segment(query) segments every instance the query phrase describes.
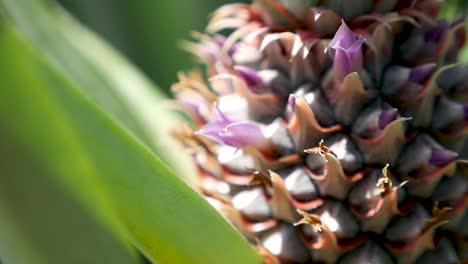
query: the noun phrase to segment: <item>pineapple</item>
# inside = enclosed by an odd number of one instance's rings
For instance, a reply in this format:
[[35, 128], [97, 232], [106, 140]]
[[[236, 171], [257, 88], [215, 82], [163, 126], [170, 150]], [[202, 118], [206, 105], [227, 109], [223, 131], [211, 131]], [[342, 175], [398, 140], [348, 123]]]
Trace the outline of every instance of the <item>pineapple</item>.
[[456, 263], [467, 258], [468, 221], [467, 210], [468, 171], [464, 161], [468, 148], [465, 144], [468, 116], [468, 66], [456, 62], [457, 54], [465, 40], [465, 22], [461, 19], [454, 22], [436, 20], [440, 1], [358, 0], [354, 1], [336, 0], [254, 0], [252, 4], [233, 4], [223, 6], [214, 13], [206, 34], [194, 33], [197, 42], [186, 42], [184, 47], [198, 56], [207, 67], [206, 75], [196, 71], [179, 75], [180, 81], [173, 85], [177, 106], [190, 116], [195, 126], [182, 125], [174, 130], [174, 135], [182, 141], [193, 156], [200, 175], [199, 191], [257, 248], [266, 263]]

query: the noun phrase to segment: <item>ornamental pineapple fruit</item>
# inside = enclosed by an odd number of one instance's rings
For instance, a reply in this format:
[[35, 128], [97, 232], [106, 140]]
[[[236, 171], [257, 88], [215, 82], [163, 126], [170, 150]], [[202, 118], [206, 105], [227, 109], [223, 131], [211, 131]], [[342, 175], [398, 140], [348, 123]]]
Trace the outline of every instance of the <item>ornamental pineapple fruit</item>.
[[207, 67], [206, 75], [196, 71], [179, 75], [180, 81], [173, 86], [177, 106], [192, 118], [194, 126], [182, 125], [174, 129], [174, 135], [182, 141], [193, 156], [200, 174], [199, 190], [242, 234], [254, 244], [266, 263], [458, 263], [468, 258], [468, 221], [467, 210], [468, 170], [464, 160], [468, 152], [466, 143], [468, 112], [468, 65], [456, 63], [457, 53], [464, 44], [466, 24], [463, 18], [453, 22], [435, 20], [441, 2], [436, 0], [405, 1], [389, 0], [254, 0], [252, 4], [234, 4], [222, 6], [213, 15], [207, 29], [208, 34], [193, 33], [197, 41], [184, 43], [185, 48], [198, 56]]

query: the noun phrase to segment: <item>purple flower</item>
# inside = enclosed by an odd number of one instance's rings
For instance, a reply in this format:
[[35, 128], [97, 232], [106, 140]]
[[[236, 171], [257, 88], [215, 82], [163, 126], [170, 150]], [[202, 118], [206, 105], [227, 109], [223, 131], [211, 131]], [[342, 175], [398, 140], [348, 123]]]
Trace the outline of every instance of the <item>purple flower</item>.
[[423, 64], [419, 66], [412, 68], [410, 72], [408, 77], [409, 81], [422, 84], [432, 75], [435, 70], [437, 64], [433, 63], [426, 63], [428, 64]]
[[385, 129], [387, 126], [398, 118], [398, 110], [395, 108], [391, 108], [393, 109], [390, 109], [382, 111], [380, 115], [379, 114], [378, 126], [381, 130]]
[[363, 63], [363, 56], [361, 47], [364, 42], [363, 38], [354, 34], [345, 23], [343, 20], [340, 27], [331, 41], [329, 45], [329, 51], [331, 56], [333, 60], [333, 69], [336, 77], [342, 80], [350, 73], [354, 72], [358, 72], [362, 69]]
[[261, 84], [262, 84], [262, 80], [260, 76], [258, 75], [256, 71], [248, 67], [240, 65], [238, 65], [234, 66], [234, 68], [239, 75], [245, 82], [249, 87], [250, 88], [255, 87]]
[[425, 32], [424, 37], [424, 41], [427, 43], [431, 42], [438, 43], [442, 38], [442, 37], [447, 31], [450, 27], [449, 23], [447, 21], [443, 20], [438, 23], [438, 25]]
[[400, 173], [415, 178], [425, 177], [434, 173], [437, 169], [448, 165], [452, 162], [456, 161], [458, 154], [455, 152], [445, 148], [439, 144], [429, 136], [424, 134], [418, 136], [413, 142], [406, 146], [406, 147], [399, 156], [398, 166]]
[[432, 148], [431, 154], [429, 159], [429, 163], [435, 166], [441, 167], [453, 161], [457, 158], [458, 154], [454, 152], [446, 149], [440, 148], [441, 149], [436, 148]]
[[262, 149], [268, 145], [268, 141], [265, 137], [260, 127], [257, 123], [250, 121], [239, 121], [229, 118], [221, 112], [219, 108], [215, 105], [216, 120], [205, 125], [203, 128], [196, 132], [198, 134], [206, 137], [219, 143], [238, 148], [246, 146], [251, 146]]

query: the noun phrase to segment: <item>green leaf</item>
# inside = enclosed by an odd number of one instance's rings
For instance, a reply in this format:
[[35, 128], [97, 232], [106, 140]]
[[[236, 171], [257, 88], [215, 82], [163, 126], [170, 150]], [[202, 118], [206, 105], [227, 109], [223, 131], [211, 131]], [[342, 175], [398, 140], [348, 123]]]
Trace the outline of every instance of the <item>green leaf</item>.
[[[84, 28], [62, 10], [55, 2], [39, 0], [0, 0], [0, 2], [5, 10], [8, 17], [29, 38], [41, 49], [54, 65], [58, 68], [107, 113], [113, 118], [128, 129], [158, 155], [161, 159], [172, 167], [178, 175], [191, 182], [195, 177], [194, 167], [182, 149], [168, 133], [177, 118], [162, 101], [167, 99], [137, 70], [95, 35]], [[179, 162], [184, 162], [185, 166], [178, 166]]]
[[[121, 125], [115, 122], [97, 105], [47, 61], [47, 57], [39, 56], [38, 51], [32, 48], [17, 34], [9, 28], [3, 28], [0, 34], [0, 64], [2, 89], [0, 89], [0, 126], [3, 134], [8, 135], [7, 139], [1, 136], [0, 141], [14, 142], [14, 146], [24, 152], [66, 187], [73, 191], [84, 205], [101, 209], [116, 217], [128, 238], [150, 259], [166, 263], [259, 263], [260, 259], [248, 242], [228, 223], [199, 195], [174, 174], [140, 142], [124, 130]], [[24, 159], [26, 167], [29, 159]]]
[[447, 1], [443, 1], [440, 12], [439, 13], [439, 17], [444, 18], [451, 20], [457, 19], [457, 17], [466, 15], [466, 13], [468, 9], [468, 2], [465, 0], [445, 0]]
[[459, 60], [463, 63], [468, 63], [468, 45], [465, 45], [465, 46], [460, 53], [459, 58]]
[[[449, 21], [453, 21], [461, 17], [461, 16], [465, 16], [466, 18], [466, 14], [468, 10], [468, 1], [464, 0], [447, 0], [442, 3], [442, 5], [441, 9], [439, 13], [439, 18], [444, 19], [448, 19]], [[467, 63], [468, 61], [468, 45], [465, 45], [464, 47], [459, 54], [458, 59], [459, 61], [463, 63]], [[466, 25], [466, 30], [468, 33], [468, 25]]]
[[7, 135], [5, 129], [0, 129], [3, 133], [0, 142], [0, 166], [1, 170], [0, 187], [0, 263], [61, 264], [66, 263], [71, 264], [96, 263], [136, 264], [141, 262], [135, 249], [117, 239], [109, 228], [99, 221], [69, 193], [65, 192], [57, 182], [49, 176], [48, 170], [40, 165], [32, 156], [25, 152], [23, 147], [17, 144], [11, 135]]

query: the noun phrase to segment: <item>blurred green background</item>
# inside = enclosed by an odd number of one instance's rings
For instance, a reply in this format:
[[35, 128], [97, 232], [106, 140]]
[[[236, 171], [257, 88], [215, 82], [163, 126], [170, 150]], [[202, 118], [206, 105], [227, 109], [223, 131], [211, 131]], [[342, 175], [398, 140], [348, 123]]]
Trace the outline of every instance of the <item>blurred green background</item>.
[[[136, 1], [120, 0], [58, 0], [61, 4], [87, 26], [92, 29], [122, 52], [164, 90], [167, 91], [176, 79], [176, 73], [181, 70], [190, 69], [194, 64], [193, 57], [178, 47], [179, 40], [189, 39], [191, 31], [203, 31], [209, 19], [209, 14], [224, 3], [230, 3], [234, 1], [224, 0], [198, 0], [180, 1], [158, 0], [140, 0]], [[236, 2], [248, 2], [243, 0]]]
[[[181, 70], [186, 70], [194, 66], [194, 58], [177, 46], [180, 40], [189, 39], [189, 31], [203, 31], [209, 19], [209, 14], [222, 4], [235, 2], [228, 0], [197, 0], [181, 1], [159, 0], [140, 0], [136, 1], [120, 0], [58, 0], [61, 4], [87, 26], [92, 29], [123, 53], [155, 82], [163, 90], [168, 92], [170, 86], [176, 79], [176, 73]], [[465, 13], [468, 6], [468, 0], [448, 0], [449, 4], [444, 6], [444, 16], [452, 17]], [[247, 0], [236, 0], [236, 2], [250, 2]]]

